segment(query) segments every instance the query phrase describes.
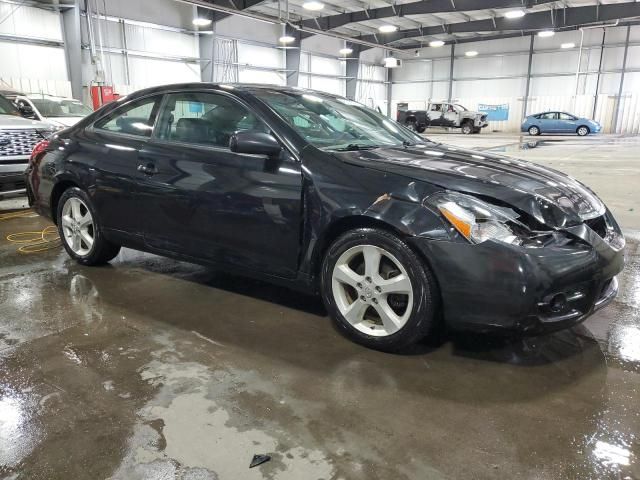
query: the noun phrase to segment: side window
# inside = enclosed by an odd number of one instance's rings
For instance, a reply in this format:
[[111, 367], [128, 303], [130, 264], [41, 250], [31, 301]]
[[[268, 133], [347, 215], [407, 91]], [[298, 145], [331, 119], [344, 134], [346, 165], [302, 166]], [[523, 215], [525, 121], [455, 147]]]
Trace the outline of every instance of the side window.
[[565, 113], [560, 113], [559, 116], [560, 120], [568, 120], [572, 121], [577, 119], [573, 116]]
[[155, 96], [136, 101], [122, 108], [117, 109], [106, 117], [98, 121], [94, 126], [96, 129], [145, 137], [150, 137], [152, 132], [157, 110], [156, 106], [161, 96]]
[[557, 119], [557, 114], [554, 112], [550, 112], [548, 113], [543, 114], [538, 118], [542, 119], [547, 120], [553, 120]]
[[231, 136], [236, 132], [251, 130], [265, 132], [269, 131], [265, 124], [238, 102], [226, 96], [214, 93], [192, 92], [172, 94], [168, 96], [163, 108], [160, 119], [159, 138], [166, 140], [210, 146], [228, 147]]
[[431, 111], [435, 111], [440, 112], [442, 108], [441, 104], [432, 104], [430, 109]]

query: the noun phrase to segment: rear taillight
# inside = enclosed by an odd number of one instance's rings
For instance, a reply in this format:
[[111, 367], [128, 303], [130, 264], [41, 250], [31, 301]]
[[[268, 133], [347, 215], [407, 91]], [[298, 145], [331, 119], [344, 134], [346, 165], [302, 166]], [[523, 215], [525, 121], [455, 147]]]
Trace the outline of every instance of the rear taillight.
[[50, 144], [49, 140], [45, 139], [37, 143], [33, 149], [30, 157], [29, 164], [33, 165], [37, 159], [38, 156], [44, 152], [49, 145]]

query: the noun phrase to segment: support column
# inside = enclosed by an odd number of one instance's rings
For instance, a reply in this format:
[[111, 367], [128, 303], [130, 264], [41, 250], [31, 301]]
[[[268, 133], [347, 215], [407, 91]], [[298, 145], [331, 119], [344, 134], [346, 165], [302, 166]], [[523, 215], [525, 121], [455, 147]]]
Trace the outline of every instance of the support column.
[[346, 97], [351, 100], [355, 100], [357, 95], [358, 79], [360, 60], [361, 46], [358, 44], [352, 44], [346, 43], [347, 48], [351, 48], [353, 51], [350, 55], [350, 59], [346, 60], [346, 76], [348, 77], [346, 80]]
[[530, 44], [528, 62], [528, 68], [526, 82], [525, 93], [523, 103], [523, 117], [527, 116], [528, 103], [530, 94], [531, 75], [532, 69], [532, 61], [534, 49], [534, 42], [535, 36], [531, 33], [530, 40]]
[[598, 101], [599, 88], [601, 77], [602, 66], [604, 54], [604, 49], [606, 37], [606, 28], [603, 28], [603, 32], [602, 37], [600, 54], [599, 63], [597, 74], [596, 86], [595, 87], [594, 102], [592, 114], [591, 118], [595, 119]]
[[214, 74], [215, 70], [215, 43], [216, 37], [215, 33], [216, 29], [216, 21], [219, 20], [217, 12], [207, 9], [201, 8], [197, 8], [197, 16], [200, 18], [208, 18], [212, 20], [211, 28], [214, 34], [197, 34], [200, 62], [200, 76], [202, 82], [213, 82], [215, 78]]
[[450, 67], [449, 85], [448, 88], [448, 101], [450, 102], [452, 101], [453, 81], [454, 68], [455, 44], [453, 43], [451, 44]]
[[76, 0], [73, 8], [66, 9], [60, 13], [64, 44], [64, 48], [66, 60], [68, 77], [71, 84], [72, 95], [74, 99], [83, 100], [82, 60], [81, 45], [81, 26], [80, 21], [81, 15], [80, 0]]
[[390, 119], [392, 116], [392, 83], [393, 69], [387, 67], [387, 79], [386, 77], [387, 82], [386, 86], [387, 106], [387, 110], [386, 114]]
[[616, 102], [615, 115], [613, 121], [612, 133], [616, 133], [617, 128], [620, 114], [621, 100], [624, 84], [625, 74], [627, 62], [630, 33], [631, 28], [630, 24], [627, 28], [626, 36], [623, 59], [622, 69], [619, 87], [618, 94]]
[[286, 25], [284, 31], [286, 35], [294, 37], [295, 41], [290, 45], [297, 48], [289, 48], [285, 49], [285, 54], [286, 60], [285, 65], [286, 71], [286, 85], [289, 86], [297, 87], [298, 83], [300, 66], [301, 44], [302, 38], [301, 31], [295, 29], [288, 25]]

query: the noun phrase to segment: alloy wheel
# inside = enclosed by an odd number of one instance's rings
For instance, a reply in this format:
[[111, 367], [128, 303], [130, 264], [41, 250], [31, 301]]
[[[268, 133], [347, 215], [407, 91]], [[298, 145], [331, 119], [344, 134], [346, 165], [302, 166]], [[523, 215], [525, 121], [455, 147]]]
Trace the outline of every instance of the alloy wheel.
[[85, 203], [80, 199], [76, 197], [70, 197], [63, 206], [61, 221], [64, 239], [69, 248], [78, 256], [85, 256], [89, 254], [93, 247], [95, 239], [95, 225], [90, 211]]
[[587, 127], [580, 127], [578, 130], [578, 135], [581, 136], [586, 136], [588, 134], [588, 130]]
[[533, 136], [537, 136], [540, 132], [538, 128], [539, 127], [532, 126], [534, 127], [530, 127], [529, 132], [529, 134]]
[[379, 337], [392, 335], [402, 329], [407, 322], [413, 309], [413, 287], [406, 269], [392, 254], [380, 247], [372, 245], [358, 245], [347, 250], [338, 259], [332, 271], [332, 291], [336, 305], [342, 315], [351, 326], [365, 334]]

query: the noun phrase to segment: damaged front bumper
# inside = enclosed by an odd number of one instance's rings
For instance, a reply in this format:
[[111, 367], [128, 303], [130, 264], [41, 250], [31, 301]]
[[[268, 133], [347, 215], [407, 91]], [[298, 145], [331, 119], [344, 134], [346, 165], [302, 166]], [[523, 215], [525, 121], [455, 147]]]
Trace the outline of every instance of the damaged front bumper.
[[565, 244], [551, 245], [539, 248], [524, 248], [491, 241], [476, 244], [412, 237], [410, 241], [424, 256], [431, 265], [439, 284], [445, 321], [450, 328], [483, 331], [513, 331], [525, 334], [538, 334], [563, 329], [579, 323], [614, 299], [618, 290], [616, 275], [622, 271], [624, 264], [624, 239], [618, 231], [616, 241], [604, 238], [585, 224], [565, 229], [572, 240]]

